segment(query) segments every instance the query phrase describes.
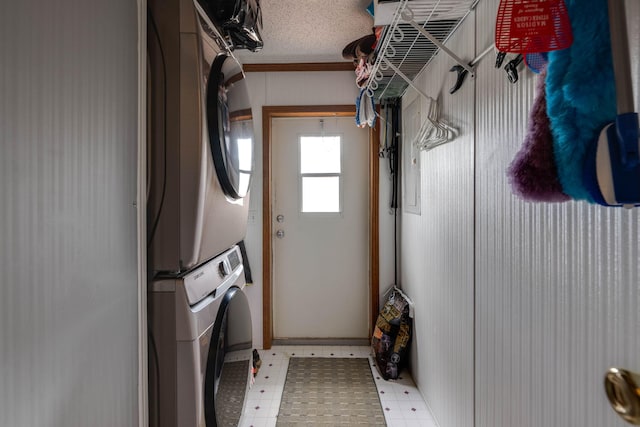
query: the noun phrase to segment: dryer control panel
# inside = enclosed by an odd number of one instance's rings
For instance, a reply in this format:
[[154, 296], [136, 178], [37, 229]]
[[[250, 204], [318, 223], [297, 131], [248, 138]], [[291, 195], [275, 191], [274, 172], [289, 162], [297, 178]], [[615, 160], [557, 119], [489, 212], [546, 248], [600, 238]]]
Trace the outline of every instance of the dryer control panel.
[[193, 306], [206, 297], [212, 294], [214, 298], [224, 290], [221, 288], [227, 288], [234, 283], [227, 284], [228, 281], [233, 282], [242, 274], [243, 268], [241, 256], [239, 247], [235, 246], [184, 276], [184, 286], [189, 305]]

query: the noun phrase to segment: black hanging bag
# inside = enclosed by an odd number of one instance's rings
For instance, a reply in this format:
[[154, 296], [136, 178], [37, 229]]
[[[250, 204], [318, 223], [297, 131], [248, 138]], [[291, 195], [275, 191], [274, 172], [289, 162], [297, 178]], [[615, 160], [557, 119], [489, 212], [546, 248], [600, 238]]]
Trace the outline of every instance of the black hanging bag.
[[227, 41], [234, 49], [247, 49], [251, 51], [259, 51], [263, 46], [263, 41], [260, 32], [262, 25], [262, 15], [259, 0], [198, 0]]

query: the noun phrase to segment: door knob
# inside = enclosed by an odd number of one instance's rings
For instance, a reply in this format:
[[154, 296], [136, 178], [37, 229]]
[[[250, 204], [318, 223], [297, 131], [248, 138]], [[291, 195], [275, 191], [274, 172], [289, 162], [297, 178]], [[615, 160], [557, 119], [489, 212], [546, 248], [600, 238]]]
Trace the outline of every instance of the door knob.
[[276, 237], [280, 239], [284, 238], [285, 234], [284, 230], [280, 230], [282, 229], [276, 231]]
[[627, 422], [634, 425], [640, 425], [640, 375], [623, 369], [615, 368], [610, 368], [606, 374], [604, 382], [605, 390], [611, 406], [615, 412]]
[[280, 223], [284, 222], [284, 215], [280, 214], [276, 216], [276, 220], [279, 224]]

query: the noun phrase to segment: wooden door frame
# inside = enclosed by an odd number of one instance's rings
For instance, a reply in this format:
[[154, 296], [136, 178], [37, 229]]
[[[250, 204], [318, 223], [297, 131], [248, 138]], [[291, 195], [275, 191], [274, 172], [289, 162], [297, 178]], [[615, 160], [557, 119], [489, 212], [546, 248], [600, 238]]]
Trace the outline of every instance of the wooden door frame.
[[[262, 106], [263, 134], [263, 244], [263, 349], [271, 349], [273, 336], [272, 295], [272, 258], [273, 254], [272, 241], [272, 158], [271, 154], [273, 141], [271, 135], [272, 119], [276, 118], [325, 117], [355, 117], [356, 110], [354, 105], [328, 105], [324, 106]], [[369, 337], [371, 334], [379, 311], [379, 197], [378, 193], [379, 171], [379, 159], [378, 155], [379, 141], [379, 129], [377, 124], [375, 128], [369, 128], [369, 223], [368, 231], [369, 239], [369, 290], [370, 302]]]

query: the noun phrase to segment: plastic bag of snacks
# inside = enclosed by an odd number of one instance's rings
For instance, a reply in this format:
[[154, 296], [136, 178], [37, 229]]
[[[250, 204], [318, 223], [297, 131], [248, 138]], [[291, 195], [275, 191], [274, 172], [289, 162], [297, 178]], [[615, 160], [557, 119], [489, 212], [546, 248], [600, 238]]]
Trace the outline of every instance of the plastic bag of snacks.
[[407, 363], [409, 346], [412, 334], [413, 302], [399, 289], [395, 287], [389, 292], [386, 302], [377, 319], [371, 343], [375, 358], [378, 371], [385, 380], [397, 379], [400, 371]]

